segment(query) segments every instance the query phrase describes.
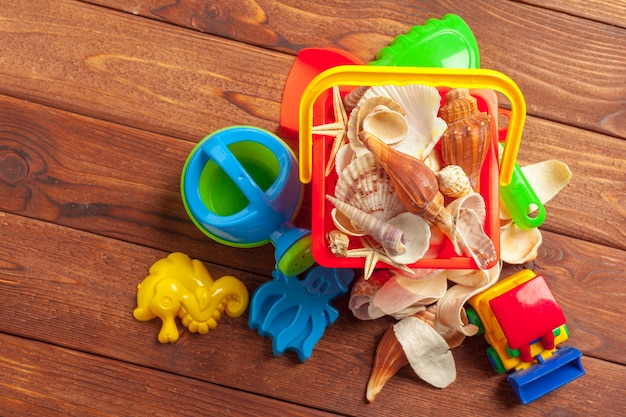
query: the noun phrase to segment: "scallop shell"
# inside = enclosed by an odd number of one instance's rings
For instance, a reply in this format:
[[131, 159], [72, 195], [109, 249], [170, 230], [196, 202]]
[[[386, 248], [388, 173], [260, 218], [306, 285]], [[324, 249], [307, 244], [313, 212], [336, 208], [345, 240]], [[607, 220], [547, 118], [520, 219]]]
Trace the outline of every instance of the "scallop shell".
[[363, 96], [362, 102], [372, 97], [379, 96], [390, 98], [399, 104], [405, 112], [409, 130], [406, 139], [393, 146], [400, 151], [423, 160], [430, 154], [438, 142], [441, 136], [447, 127], [446, 123], [438, 114], [441, 98], [436, 88], [420, 84], [410, 84], [401, 86], [392, 85], [374, 86], [368, 89]]
[[403, 140], [408, 132], [408, 123], [402, 106], [389, 97], [377, 96], [360, 100], [357, 107], [353, 109], [350, 115], [347, 128], [347, 135], [350, 145], [358, 157], [368, 152], [358, 139], [358, 135], [362, 130], [367, 130], [374, 134], [388, 144], [395, 144]]
[[460, 165], [466, 173], [474, 190], [479, 191], [480, 172], [491, 143], [490, 118], [491, 116], [484, 112], [479, 112], [477, 106], [477, 100], [471, 96], [467, 88], [458, 88], [449, 90], [445, 97], [445, 104], [440, 108], [439, 115], [447, 122], [448, 127], [441, 138], [441, 149], [443, 161], [447, 165]]
[[387, 221], [381, 220], [372, 215], [327, 194], [327, 198], [335, 207], [346, 215], [354, 225], [373, 237], [376, 241], [380, 243], [385, 251], [389, 255], [401, 255], [405, 253], [407, 249], [404, 240], [404, 234], [402, 230]]
[[501, 260], [509, 264], [522, 264], [536, 259], [538, 254], [538, 250], [542, 243], [542, 232], [537, 228], [525, 229], [520, 229], [513, 221], [501, 227], [500, 244], [501, 242]]
[[379, 137], [386, 143], [392, 145], [403, 140], [408, 130], [408, 126], [405, 115], [401, 111], [392, 109], [385, 105], [379, 104], [362, 119], [362, 129], [366, 131], [371, 132]]
[[457, 198], [465, 196], [473, 192], [470, 181], [465, 172], [459, 165], [448, 165], [436, 173], [439, 185], [439, 190], [445, 195], [452, 198]]
[[356, 208], [384, 221], [388, 220], [406, 210], [395, 192], [395, 188], [389, 176], [381, 165], [372, 154], [368, 153], [353, 160], [342, 172], [337, 181], [334, 192], [336, 198]]
[[457, 250], [459, 251], [453, 217], [444, 205], [444, 196], [439, 190], [437, 178], [433, 172], [420, 160], [403, 153], [383, 143], [373, 135], [363, 131], [359, 137], [368, 150], [374, 154], [376, 158], [385, 169], [394, 185], [399, 199], [407, 210], [422, 217], [438, 226], [451, 241]]

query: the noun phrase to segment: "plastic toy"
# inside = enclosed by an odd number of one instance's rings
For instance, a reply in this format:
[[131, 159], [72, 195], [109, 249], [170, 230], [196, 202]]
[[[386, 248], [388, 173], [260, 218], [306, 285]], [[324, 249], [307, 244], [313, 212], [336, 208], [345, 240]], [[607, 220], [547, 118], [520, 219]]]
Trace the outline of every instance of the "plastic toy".
[[447, 14], [441, 19], [429, 19], [423, 26], [414, 26], [408, 33], [396, 37], [389, 46], [381, 49], [376, 56], [376, 60], [369, 63], [370, 65], [389, 66], [436, 67], [449, 68], [480, 68], [479, 54], [476, 39], [464, 20], [455, 14]]
[[[499, 190], [501, 200], [508, 210], [512, 218], [517, 226], [523, 229], [529, 229], [539, 227], [544, 222], [546, 215], [546, 209], [526, 178], [517, 162], [514, 166], [511, 182], [505, 186], [501, 185]], [[508, 117], [509, 111], [501, 108], [498, 113], [502, 116]], [[504, 146], [501, 142], [499, 145], [499, 159], [501, 159]]]
[[[493, 99], [496, 90], [510, 98], [512, 110], [500, 174], [500, 182], [511, 180], [506, 175], [514, 165], [525, 116], [525, 102], [518, 88], [508, 77], [495, 71], [476, 69], [425, 68], [360, 66], [341, 66], [332, 68], [319, 75], [309, 84], [302, 97], [300, 109], [300, 178], [302, 182], [312, 181], [312, 211], [320, 214], [313, 218], [312, 231], [312, 250], [315, 261], [326, 267], [343, 267], [360, 268], [364, 266], [364, 259], [339, 257], [330, 252], [326, 240], [327, 233], [334, 228], [330, 213], [332, 209], [324, 197], [334, 189], [337, 176], [325, 176], [325, 166], [329, 141], [334, 138], [323, 136], [312, 137], [312, 127], [327, 123], [325, 117], [330, 113], [327, 109], [332, 105], [329, 92], [334, 86], [353, 87], [364, 85], [374, 86], [391, 84], [396, 85], [421, 84], [436, 87], [443, 97], [449, 88], [462, 87], [471, 87], [471, 92], [484, 106], [482, 111], [487, 111], [492, 115], [497, 115], [497, 99]], [[480, 191], [487, 206], [487, 220], [484, 230], [494, 244], [499, 243], [499, 212], [497, 146], [497, 125], [492, 125], [493, 149], [489, 150], [482, 172]], [[470, 256], [458, 256], [449, 244], [434, 251], [439, 254], [434, 258], [423, 258], [408, 266], [414, 268], [477, 269], [475, 261]], [[498, 117], [491, 117], [494, 124]], [[320, 103], [325, 106], [320, 109]]]
[[299, 52], [289, 74], [284, 87], [280, 113], [280, 121], [281, 135], [288, 139], [298, 139], [298, 110], [300, 99], [304, 90], [311, 80], [325, 70], [340, 65], [357, 65], [362, 63], [358, 58], [347, 52], [340, 49], [332, 48], [305, 48]]
[[217, 131], [203, 139], [190, 153], [181, 176], [181, 187], [183, 202], [189, 216], [198, 228], [215, 241], [234, 247], [255, 247], [271, 242], [275, 245], [276, 268], [289, 275], [296, 275], [308, 269], [314, 262], [310, 249], [310, 230], [295, 227], [291, 221], [297, 216], [302, 200], [303, 188], [297, 177], [297, 164], [293, 151], [278, 137], [262, 129], [248, 126], [234, 126]]
[[471, 298], [466, 312], [471, 323], [479, 326], [479, 334], [483, 334], [490, 345], [487, 349], [487, 355], [494, 369], [499, 373], [514, 370], [507, 378], [521, 402], [525, 404], [534, 400], [583, 375], [584, 371], [580, 359], [582, 353], [577, 349], [570, 347], [557, 348], [558, 345], [566, 341], [569, 336], [565, 318], [560, 308], [543, 277], [529, 270], [523, 270], [497, 283], [485, 291]]
[[241, 316], [248, 306], [249, 296], [245, 285], [235, 277], [227, 276], [214, 280], [201, 262], [177, 251], [151, 265], [148, 276], [138, 285], [137, 306], [132, 315], [139, 321], [149, 321], [156, 317], [161, 318], [162, 324], [158, 337], [159, 343], [173, 343], [179, 339], [179, 331], [175, 322], [177, 315], [181, 320], [183, 325], [193, 333], [205, 334], [216, 327], [223, 311], [233, 318]]
[[260, 286], [252, 298], [250, 307], [249, 328], [258, 330], [260, 336], [270, 336], [272, 343], [274, 356], [279, 356], [290, 350], [295, 351], [302, 363], [309, 358], [315, 345], [320, 339], [328, 326], [335, 322], [339, 313], [330, 303], [335, 298], [346, 293], [349, 285], [354, 277], [353, 271], [349, 269], [328, 269], [318, 266], [309, 271], [303, 281], [295, 276], [287, 276], [277, 270], [273, 271], [273, 280]]

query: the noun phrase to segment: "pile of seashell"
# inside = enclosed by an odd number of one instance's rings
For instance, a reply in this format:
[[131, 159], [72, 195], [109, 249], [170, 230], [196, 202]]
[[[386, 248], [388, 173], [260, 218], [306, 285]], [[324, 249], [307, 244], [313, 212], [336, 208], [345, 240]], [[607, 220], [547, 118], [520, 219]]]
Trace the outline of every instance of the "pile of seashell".
[[[341, 100], [337, 86], [333, 91], [335, 123], [313, 127], [313, 134], [333, 134], [335, 138], [327, 165], [327, 174], [335, 168], [338, 178], [333, 195], [325, 196], [333, 206], [331, 214], [336, 229], [327, 234], [329, 247], [336, 256], [366, 257], [365, 276], [369, 277], [379, 260], [409, 272], [408, 266], [427, 256], [438, 256], [428, 248], [437, 247], [447, 236], [458, 255], [471, 256], [480, 269], [485, 269], [497, 259], [494, 245], [483, 229], [486, 216], [485, 202], [479, 191], [480, 172], [491, 144], [490, 115], [478, 110], [476, 99], [464, 88], [451, 89], [445, 96], [444, 105], [440, 107], [441, 97], [437, 89], [426, 85], [411, 84], [401, 86], [389, 85], [357, 88]], [[354, 240], [354, 249], [349, 249]]]

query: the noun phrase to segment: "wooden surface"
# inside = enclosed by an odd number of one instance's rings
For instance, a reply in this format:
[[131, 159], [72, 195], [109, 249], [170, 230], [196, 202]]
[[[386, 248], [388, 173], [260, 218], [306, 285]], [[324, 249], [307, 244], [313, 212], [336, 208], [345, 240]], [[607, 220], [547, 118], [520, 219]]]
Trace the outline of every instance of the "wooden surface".
[[[625, 311], [626, 255], [626, 9], [622, 1], [482, 1], [479, 6], [467, 1], [349, 1], [194, 0], [2, 0], [0, 19], [0, 416], [57, 415], [372, 415], [523, 415], [576, 416], [626, 414], [626, 338], [622, 326]], [[269, 341], [247, 327], [247, 313], [239, 319], [223, 317], [216, 329], [203, 337], [183, 331], [177, 344], [158, 344], [159, 319], [144, 323], [133, 319], [137, 286], [153, 262], [177, 250], [203, 261], [213, 276], [234, 275], [245, 282], [251, 293], [269, 278], [274, 265], [272, 245], [254, 249], [233, 249], [208, 240], [188, 219], [179, 196], [180, 171], [193, 145], [215, 129], [246, 123], [277, 133], [283, 87], [296, 54], [302, 47], [338, 47], [368, 62], [397, 35], [447, 13], [458, 13], [472, 29], [480, 46], [482, 67], [502, 71], [516, 81], [526, 98], [528, 114], [518, 161], [523, 165], [555, 158], [567, 163], [574, 174], [570, 185], [549, 204], [538, 260], [527, 266], [546, 276], [565, 313], [571, 333], [570, 344], [582, 350], [585, 376], [528, 405], [520, 404], [503, 376], [494, 374], [483, 355], [485, 340], [472, 337], [454, 350], [458, 379], [445, 390], [435, 389], [420, 381], [407, 367], [394, 377], [372, 405], [363, 398], [378, 339], [393, 320], [359, 321], [347, 310], [347, 296], [334, 301], [341, 315], [316, 346], [310, 359], [301, 364], [292, 353], [274, 358]], [[296, 223], [307, 228], [312, 216], [308, 192]]]

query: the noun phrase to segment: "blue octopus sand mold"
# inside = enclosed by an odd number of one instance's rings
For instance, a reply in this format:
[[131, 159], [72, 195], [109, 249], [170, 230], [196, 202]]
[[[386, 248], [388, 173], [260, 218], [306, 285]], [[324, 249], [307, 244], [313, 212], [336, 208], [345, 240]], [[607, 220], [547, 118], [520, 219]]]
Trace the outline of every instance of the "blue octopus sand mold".
[[258, 330], [260, 336], [270, 336], [272, 343], [274, 356], [280, 356], [288, 350], [295, 351], [300, 361], [304, 362], [310, 357], [313, 349], [329, 325], [335, 322], [340, 313], [329, 303], [335, 298], [346, 293], [355, 273], [349, 269], [329, 269], [318, 266], [311, 270], [302, 281], [296, 276], [287, 276], [277, 270], [272, 271], [273, 280], [261, 285], [252, 297], [250, 305], [249, 328]]

